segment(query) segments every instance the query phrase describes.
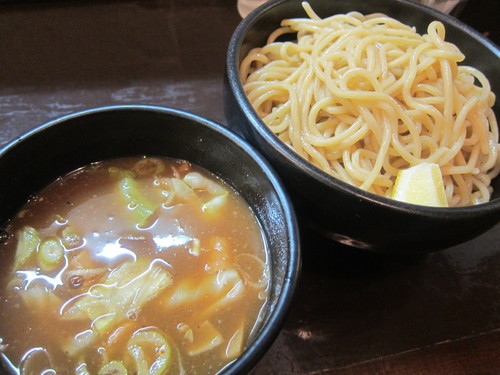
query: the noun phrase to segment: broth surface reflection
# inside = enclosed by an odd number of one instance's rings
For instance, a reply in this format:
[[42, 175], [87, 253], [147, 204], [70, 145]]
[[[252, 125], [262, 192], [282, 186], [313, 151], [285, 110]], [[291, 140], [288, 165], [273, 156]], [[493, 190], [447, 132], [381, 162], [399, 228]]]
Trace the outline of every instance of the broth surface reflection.
[[73, 172], [50, 185], [24, 207], [8, 226], [9, 239], [1, 245], [2, 263], [12, 265], [2, 278], [0, 325], [1, 352], [21, 374], [59, 373], [94, 374], [113, 374], [216, 373], [242, 353], [266, 304], [270, 277], [265, 242], [257, 220], [246, 203], [230, 186], [207, 171], [182, 160], [151, 157], [140, 157], [111, 160], [93, 164]]

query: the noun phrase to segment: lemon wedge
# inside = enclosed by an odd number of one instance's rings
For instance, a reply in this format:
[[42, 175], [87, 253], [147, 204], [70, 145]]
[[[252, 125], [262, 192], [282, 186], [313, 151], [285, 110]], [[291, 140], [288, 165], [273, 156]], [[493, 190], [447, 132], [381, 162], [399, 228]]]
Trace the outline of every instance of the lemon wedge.
[[423, 163], [404, 170], [400, 170], [396, 178], [395, 184], [393, 189], [392, 198], [401, 201], [414, 204], [439, 207], [448, 207], [441, 171], [439, 165], [431, 163]]

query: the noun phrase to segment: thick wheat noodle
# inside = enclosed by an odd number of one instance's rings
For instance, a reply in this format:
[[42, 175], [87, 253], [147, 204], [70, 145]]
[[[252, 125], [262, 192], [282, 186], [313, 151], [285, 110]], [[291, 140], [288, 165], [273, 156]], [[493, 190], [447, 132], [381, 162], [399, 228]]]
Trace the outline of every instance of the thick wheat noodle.
[[[491, 181], [500, 171], [498, 123], [492, 109], [495, 97], [484, 74], [472, 67], [457, 65], [465, 58], [456, 45], [445, 41], [445, 29], [442, 23], [435, 21], [428, 25], [427, 34], [420, 35], [413, 28], [382, 14], [363, 15], [355, 12], [320, 19], [306, 2], [302, 4], [309, 18], [282, 20], [282, 26], [271, 33], [265, 46], [253, 49], [241, 63], [240, 74], [247, 96], [258, 114], [275, 134], [304, 158], [331, 175], [356, 186], [379, 195], [390, 197], [398, 171], [425, 162], [437, 163], [441, 167], [449, 206], [465, 206], [489, 201], [492, 192]], [[295, 41], [277, 41], [287, 34], [291, 34]]]

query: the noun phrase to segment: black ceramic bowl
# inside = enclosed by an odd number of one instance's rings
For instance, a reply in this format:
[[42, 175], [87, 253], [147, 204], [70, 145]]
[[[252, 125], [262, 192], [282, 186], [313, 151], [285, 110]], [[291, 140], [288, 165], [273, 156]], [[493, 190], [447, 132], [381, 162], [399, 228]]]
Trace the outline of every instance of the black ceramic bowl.
[[[228, 49], [224, 95], [225, 111], [228, 125], [249, 140], [270, 162], [280, 174], [295, 206], [297, 215], [309, 227], [313, 227], [328, 237], [347, 244], [375, 251], [402, 254], [422, 254], [441, 249], [472, 239], [495, 225], [500, 219], [500, 177], [493, 181], [495, 192], [489, 203], [463, 208], [432, 208], [403, 203], [369, 193], [334, 178], [304, 160], [277, 138], [259, 118], [246, 96], [239, 78], [239, 64], [251, 48], [264, 46], [269, 33], [278, 27], [283, 18], [307, 17], [299, 0], [271, 0], [254, 11], [242, 21], [233, 34]], [[440, 20], [446, 27], [446, 40], [457, 44], [467, 57], [463, 64], [471, 65], [483, 71], [489, 79], [495, 93], [500, 96], [500, 52], [498, 47], [473, 30], [456, 19], [420, 4], [402, 0], [336, 0], [332, 1], [310, 0], [310, 4], [320, 18], [355, 11], [366, 14], [381, 12], [417, 28], [419, 33], [426, 33], [427, 25], [434, 20]], [[500, 117], [500, 103], [497, 99], [494, 111]]]
[[277, 177], [266, 161], [250, 146], [226, 128], [205, 119], [177, 110], [145, 106], [120, 106], [102, 108], [78, 113], [47, 123], [16, 139], [0, 150], [0, 224], [4, 225], [21, 207], [29, 197], [60, 176], [95, 161], [119, 157], [139, 155], [155, 155], [188, 160], [216, 174], [235, 188], [252, 208], [262, 226], [269, 248], [272, 275], [270, 301], [259, 328], [248, 347], [239, 358], [224, 369], [223, 374], [242, 374], [247, 372], [262, 356], [278, 334], [286, 316], [299, 275], [300, 261], [298, 231], [294, 214], [290, 202]]

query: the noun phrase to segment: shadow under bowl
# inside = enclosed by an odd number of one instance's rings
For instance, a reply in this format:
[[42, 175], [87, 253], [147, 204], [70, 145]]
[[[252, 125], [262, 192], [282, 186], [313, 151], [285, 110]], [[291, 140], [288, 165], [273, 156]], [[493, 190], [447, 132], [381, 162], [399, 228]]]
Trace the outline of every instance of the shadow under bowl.
[[264, 354], [279, 333], [288, 311], [300, 272], [300, 253], [298, 231], [295, 217], [290, 201], [274, 171], [256, 151], [238, 136], [220, 125], [197, 116], [174, 109], [146, 106], [116, 106], [95, 109], [73, 114], [40, 126], [6, 145], [0, 151], [0, 224], [5, 225], [21, 208], [32, 194], [36, 194], [55, 179], [90, 163], [119, 157], [149, 155], [183, 159], [202, 167], [218, 176], [231, 185], [245, 200], [259, 220], [268, 246], [271, 272], [271, 286], [267, 308], [250, 343], [242, 355], [224, 369], [223, 374], [242, 374], [248, 372]]
[[[300, 0], [271, 0], [255, 10], [241, 22], [233, 34], [228, 48], [224, 89], [224, 109], [229, 127], [244, 137], [262, 153], [280, 175], [291, 197], [302, 228], [312, 229], [333, 240], [359, 248], [385, 253], [418, 255], [443, 249], [472, 239], [494, 226], [500, 220], [500, 177], [495, 178], [492, 183], [494, 193], [490, 202], [473, 206], [457, 208], [437, 208], [413, 205], [378, 196], [350, 185], [325, 173], [300, 157], [288, 146], [279, 140], [257, 115], [247, 97], [239, 77], [240, 63], [252, 48], [264, 46], [270, 33], [280, 26], [281, 19], [307, 17]], [[420, 34], [426, 33], [428, 24], [435, 20], [441, 21], [446, 29], [446, 40], [457, 45], [466, 56], [464, 64], [475, 67], [482, 71], [490, 81], [492, 91], [500, 96], [500, 52], [497, 46], [474, 30], [452, 17], [415, 2], [400, 0], [337, 0], [333, 1], [309, 0], [311, 7], [321, 18], [356, 11], [366, 14], [380, 12], [415, 27]], [[500, 102], [494, 105], [495, 114], [500, 115]]]

